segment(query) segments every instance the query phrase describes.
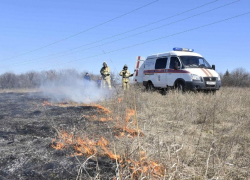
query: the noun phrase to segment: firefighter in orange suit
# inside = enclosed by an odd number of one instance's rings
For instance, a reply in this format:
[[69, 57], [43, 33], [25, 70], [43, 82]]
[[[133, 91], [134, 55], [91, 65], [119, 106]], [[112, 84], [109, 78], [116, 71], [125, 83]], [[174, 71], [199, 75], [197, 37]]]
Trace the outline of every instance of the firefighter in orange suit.
[[119, 75], [122, 76], [122, 86], [124, 90], [130, 89], [129, 88], [129, 77], [133, 76], [133, 74], [130, 74], [129, 70], [128, 72], [128, 66], [125, 64], [122, 71], [121, 71]]
[[103, 83], [103, 85], [102, 83], [104, 89], [106, 88], [106, 84], [111, 91], [111, 81], [110, 72], [110, 68], [108, 67], [106, 62], [103, 62], [103, 66], [100, 71], [101, 75], [102, 75]]

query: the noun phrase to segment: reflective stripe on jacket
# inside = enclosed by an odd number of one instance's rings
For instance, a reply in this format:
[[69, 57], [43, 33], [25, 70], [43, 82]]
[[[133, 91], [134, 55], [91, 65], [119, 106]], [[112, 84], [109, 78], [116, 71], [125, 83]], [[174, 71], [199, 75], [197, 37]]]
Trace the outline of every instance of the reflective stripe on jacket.
[[110, 78], [110, 69], [107, 65], [107, 67], [102, 67], [100, 71], [101, 74], [104, 80], [105, 79]]
[[122, 82], [129, 82], [130, 72], [127, 70], [122, 70], [119, 75], [122, 76]]

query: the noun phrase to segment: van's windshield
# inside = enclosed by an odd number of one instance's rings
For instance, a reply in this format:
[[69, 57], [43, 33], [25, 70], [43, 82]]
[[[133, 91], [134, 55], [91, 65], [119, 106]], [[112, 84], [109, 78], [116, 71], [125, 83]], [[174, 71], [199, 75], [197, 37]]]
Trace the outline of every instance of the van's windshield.
[[180, 60], [181, 60], [183, 65], [185, 66], [183, 67], [190, 68], [211, 68], [211, 67], [205, 59], [201, 57], [195, 56], [179, 56]]

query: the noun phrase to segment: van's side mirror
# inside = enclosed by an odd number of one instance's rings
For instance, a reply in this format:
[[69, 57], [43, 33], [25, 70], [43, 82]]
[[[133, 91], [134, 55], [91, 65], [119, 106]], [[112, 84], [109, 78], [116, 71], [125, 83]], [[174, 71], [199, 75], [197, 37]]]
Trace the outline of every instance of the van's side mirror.
[[215, 65], [212, 65], [212, 69], [215, 70]]
[[176, 60], [175, 63], [174, 69], [179, 69], [178, 62]]

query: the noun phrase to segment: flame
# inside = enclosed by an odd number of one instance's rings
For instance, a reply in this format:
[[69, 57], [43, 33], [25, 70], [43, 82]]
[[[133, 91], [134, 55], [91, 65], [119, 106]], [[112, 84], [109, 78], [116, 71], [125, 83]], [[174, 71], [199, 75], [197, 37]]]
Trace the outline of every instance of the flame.
[[56, 139], [55, 137], [52, 141], [52, 144], [51, 145], [54, 149], [59, 150], [64, 148], [66, 146], [61, 142], [59, 142], [55, 143], [55, 146], [54, 143], [56, 140]]
[[126, 109], [126, 119], [125, 119], [127, 123], [128, 123], [131, 117], [135, 115], [135, 110], [133, 109]]
[[112, 159], [120, 159], [120, 156], [118, 155], [113, 154], [112, 152], [107, 149], [108, 143], [108, 142], [105, 138], [101, 137], [101, 138], [98, 142], [97, 144], [101, 147], [104, 152], [105, 153], [103, 154], [108, 156]]
[[129, 128], [127, 127], [129, 122], [130, 118], [135, 115], [135, 110], [131, 109], [126, 109], [126, 115], [125, 120], [124, 131], [127, 129]]
[[107, 156], [112, 159], [120, 159], [120, 156], [115, 154], [107, 148], [109, 148], [109, 142], [103, 137], [102, 137], [97, 141], [92, 140], [86, 137], [86, 138], [79, 137], [73, 138], [73, 135], [67, 133], [63, 131], [59, 133], [57, 142], [54, 142], [57, 140], [53, 138], [51, 147], [57, 150], [60, 150], [65, 149], [71, 146], [73, 146], [74, 152], [75, 150], [74, 154], [78, 156], [83, 155], [89, 156], [99, 152], [98, 151], [98, 148], [103, 151], [99, 153], [104, 156]]
[[48, 102], [49, 101], [45, 101], [44, 99], [43, 106], [53, 106], [53, 104]]
[[98, 108], [99, 109], [105, 114], [110, 114], [111, 112], [109, 109], [102, 106], [98, 104], [90, 104], [89, 106]]
[[139, 135], [138, 134], [138, 132], [141, 137], [145, 137], [144, 133], [139, 129], [137, 130], [138, 129], [134, 129], [127, 127], [121, 127], [117, 126], [113, 128], [114, 134], [115, 132], [116, 137], [123, 137], [127, 135], [128, 137], [132, 138]]
[[100, 121], [109, 121], [113, 119], [109, 117], [110, 118], [100, 118]]
[[107, 146], [108, 144], [108, 142], [105, 138], [101, 137], [102, 138], [98, 141], [98, 145], [101, 146]]
[[98, 110], [99, 113], [110, 114], [112, 113], [108, 108], [104, 107], [99, 104], [86, 104], [73, 102], [69, 102], [69, 101], [57, 103], [53, 104], [48, 102], [49, 101], [44, 100], [43, 105], [44, 106], [52, 106], [67, 107], [73, 107], [71, 106], [76, 107], [81, 106], [94, 107], [100, 110], [99, 112]]
[[73, 141], [73, 134], [68, 134], [67, 132], [63, 131], [59, 134], [59, 138], [63, 139], [63, 141], [67, 144], [71, 144]]
[[118, 102], [121, 103], [123, 100], [123, 98], [118, 98]]
[[96, 146], [95, 148], [96, 143], [94, 141], [90, 140], [87, 137], [84, 141], [82, 138], [78, 137], [77, 137], [74, 147], [75, 150], [79, 153], [89, 155], [95, 154], [97, 151]]
[[[107, 156], [111, 159], [116, 160], [120, 163], [122, 169], [126, 166], [129, 168], [132, 175], [132, 179], [137, 179], [143, 174], [150, 174], [151, 176], [156, 178], [163, 177], [165, 168], [160, 164], [154, 161], [148, 159], [148, 158], [145, 151], [141, 151], [139, 152], [140, 156], [140, 160], [138, 161], [131, 159], [126, 159], [126, 160], [119, 155], [115, 154], [110, 150], [110, 146], [108, 141], [103, 137], [99, 138], [99, 140], [90, 139], [87, 137], [84, 138], [79, 136], [75, 138], [72, 134], [68, 134], [68, 133], [64, 131], [60, 131], [58, 135], [58, 139], [53, 139], [52, 142], [52, 148], [59, 150], [68, 148], [72, 146], [73, 146], [75, 156], [80, 156], [84, 155], [86, 156], [90, 156], [97, 153], [101, 156]], [[73, 154], [70, 155], [73, 156]]]
[[128, 126], [130, 118], [135, 115], [135, 110], [133, 109], [126, 109], [126, 114], [124, 122], [122, 123], [119, 122], [119, 118], [118, 117], [116, 118], [117, 122], [117, 124], [113, 129], [115, 133], [115, 136], [118, 137], [123, 137], [127, 135], [128, 137], [132, 138], [136, 136], [138, 136], [138, 134], [143, 137], [145, 136], [143, 132], [139, 129], [132, 128]]
[[[144, 174], [148, 174], [154, 179], [163, 177], [166, 170], [163, 165], [151, 160], [147, 157], [147, 153], [144, 151], [139, 151], [139, 160], [135, 160], [130, 158], [125, 159], [120, 157], [122, 156], [113, 152], [109, 143], [104, 137], [102, 137], [95, 139], [91, 139], [87, 137], [75, 136], [62, 130], [58, 134], [57, 139], [53, 139], [51, 147], [57, 150], [60, 150], [72, 147], [74, 153], [71, 155], [80, 156], [90, 156], [94, 154], [98, 154], [100, 156], [106, 156], [110, 158], [119, 162], [122, 171], [123, 168], [127, 167], [132, 175], [130, 179], [138, 179]], [[142, 137], [146, 135], [138, 128], [136, 123], [132, 123], [131, 119], [135, 114], [135, 109], [127, 109], [126, 114], [122, 117], [115, 117], [117, 123], [113, 130], [116, 137], [124, 137], [126, 136], [132, 138], [139, 135]], [[91, 115], [93, 116], [84, 115], [82, 116], [89, 119], [99, 121], [108, 121], [114, 119], [109, 116], [112, 112], [108, 109], [100, 105], [96, 104], [90, 104], [89, 106], [98, 108], [99, 110], [98, 112], [103, 114], [105, 116], [97, 117], [100, 115]], [[61, 106], [68, 105], [70, 104], [59, 104]], [[137, 128], [131, 128], [134, 124]], [[120, 104], [122, 100], [118, 99]]]
[[157, 178], [162, 177], [164, 176], [164, 172], [165, 168], [164, 169], [163, 165], [157, 163], [151, 160], [144, 159], [146, 160], [144, 161], [137, 161], [131, 160], [129, 164], [129, 169], [131, 170], [132, 176], [133, 179], [137, 179], [142, 174], [149, 174], [154, 177]]

